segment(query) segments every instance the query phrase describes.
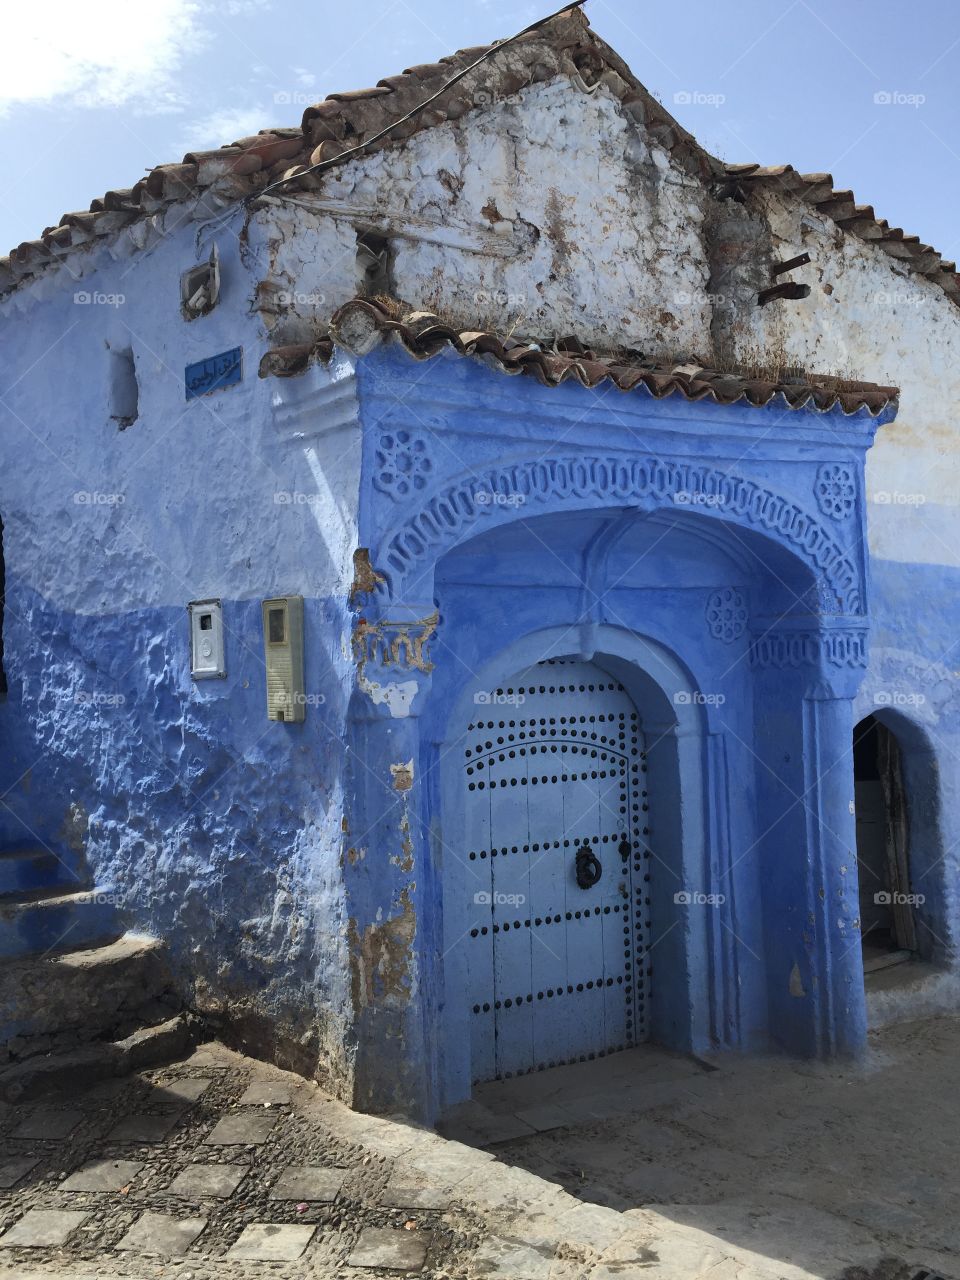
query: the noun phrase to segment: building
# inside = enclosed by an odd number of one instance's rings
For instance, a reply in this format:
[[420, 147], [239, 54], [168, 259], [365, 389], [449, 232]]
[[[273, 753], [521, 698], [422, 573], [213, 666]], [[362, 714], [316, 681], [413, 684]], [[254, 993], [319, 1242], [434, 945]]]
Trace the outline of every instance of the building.
[[301, 127], [274, 130], [152, 170], [130, 190], [113, 191], [0, 262], [2, 333], [10, 386], [2, 401], [0, 496], [5, 574], [0, 832], [8, 849], [7, 955], [94, 945], [127, 929], [161, 938], [186, 1002], [237, 1044], [318, 1078], [354, 1105], [434, 1117], [480, 1080], [600, 1055], [649, 1038], [684, 1051], [778, 1049], [818, 1057], [861, 1052], [869, 1024], [864, 969], [909, 955], [893, 989], [870, 997], [873, 1018], [895, 1016], [899, 988], [920, 1008], [951, 1005], [957, 908], [956, 466], [942, 385], [960, 352], [960, 279], [934, 250], [888, 226], [825, 175], [720, 163], [673, 121], [575, 9], [507, 44], [468, 50], [308, 108]]

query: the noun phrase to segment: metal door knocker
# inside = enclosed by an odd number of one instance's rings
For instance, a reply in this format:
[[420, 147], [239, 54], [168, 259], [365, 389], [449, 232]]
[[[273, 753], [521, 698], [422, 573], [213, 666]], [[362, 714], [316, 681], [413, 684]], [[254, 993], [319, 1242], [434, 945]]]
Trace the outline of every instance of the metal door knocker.
[[602, 865], [587, 843], [584, 843], [576, 853], [576, 877], [579, 888], [588, 889], [594, 886], [602, 876]]

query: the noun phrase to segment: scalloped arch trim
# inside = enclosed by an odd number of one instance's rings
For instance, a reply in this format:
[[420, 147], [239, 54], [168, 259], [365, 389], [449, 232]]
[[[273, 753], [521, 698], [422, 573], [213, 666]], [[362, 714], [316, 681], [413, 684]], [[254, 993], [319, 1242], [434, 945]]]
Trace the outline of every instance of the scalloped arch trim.
[[707, 517], [730, 521], [776, 539], [791, 550], [829, 584], [843, 613], [860, 614], [863, 606], [859, 571], [823, 523], [791, 500], [755, 482], [708, 467], [650, 457], [572, 456], [490, 468], [451, 484], [428, 499], [402, 526], [385, 537], [376, 564], [387, 576], [392, 589], [420, 563], [437, 557], [467, 538], [481, 521], [501, 524], [517, 518], [518, 511], [531, 501], [559, 511], [567, 503], [594, 505], [638, 501], [698, 510]]

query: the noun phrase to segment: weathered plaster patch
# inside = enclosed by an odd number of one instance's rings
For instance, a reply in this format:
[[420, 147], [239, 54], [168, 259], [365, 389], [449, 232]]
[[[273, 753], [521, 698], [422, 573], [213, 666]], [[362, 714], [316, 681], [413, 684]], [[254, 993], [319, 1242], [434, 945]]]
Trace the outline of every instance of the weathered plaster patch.
[[[408, 875], [413, 869], [413, 844], [410, 832], [409, 816], [406, 811], [406, 801], [404, 801], [405, 811], [400, 825], [401, 835], [401, 854], [391, 858], [391, 862]], [[410, 781], [412, 785], [412, 774]]]
[[392, 718], [404, 718], [408, 716], [419, 686], [416, 680], [401, 682], [391, 682], [383, 684], [368, 680], [361, 672], [358, 677], [358, 687], [369, 696], [374, 705], [387, 704]]
[[435, 610], [431, 615], [412, 621], [396, 621], [384, 619], [374, 625], [360, 618], [353, 639], [355, 659], [361, 666], [371, 659], [382, 666], [418, 670], [428, 675], [435, 667], [427, 655], [427, 647], [438, 625], [439, 613]]
[[376, 590], [378, 586], [384, 584], [386, 579], [376, 571], [371, 563], [369, 549], [364, 547], [359, 547], [354, 552], [353, 560], [354, 570], [354, 578], [350, 592], [350, 603], [354, 602], [358, 596], [366, 594], [372, 595]]
[[406, 792], [412, 788], [414, 777], [414, 763], [412, 758], [405, 763], [391, 764], [390, 768], [393, 781], [393, 788], [399, 792]]
[[370, 660], [380, 668], [419, 671], [428, 675], [434, 668], [427, 655], [427, 645], [437, 627], [439, 615], [436, 611], [430, 616], [409, 622], [384, 620], [373, 625], [361, 617], [351, 639], [358, 672], [358, 687], [370, 697], [374, 705], [387, 705], [393, 718], [403, 718], [409, 715], [411, 706], [419, 688], [417, 679], [381, 683], [367, 677], [365, 668]]
[[400, 895], [400, 913], [385, 920], [371, 923], [359, 935], [355, 920], [350, 921], [349, 932], [353, 971], [352, 985], [355, 1007], [359, 1009], [382, 1003], [407, 1002], [411, 982], [412, 951], [416, 928], [416, 919], [409, 888], [404, 888]]
[[807, 993], [804, 988], [800, 971], [799, 966], [795, 963], [791, 972], [789, 982], [789, 993], [792, 997], [799, 998], [805, 998]]

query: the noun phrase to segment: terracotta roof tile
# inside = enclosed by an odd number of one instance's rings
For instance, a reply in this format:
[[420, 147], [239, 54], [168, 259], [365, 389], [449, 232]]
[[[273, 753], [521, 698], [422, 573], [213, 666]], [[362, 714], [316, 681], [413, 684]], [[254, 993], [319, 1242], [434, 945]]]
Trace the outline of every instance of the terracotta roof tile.
[[344, 305], [332, 317], [330, 331], [315, 342], [277, 348], [266, 353], [260, 362], [260, 376], [292, 376], [304, 372], [312, 361], [329, 359], [335, 342], [362, 356], [384, 341], [397, 341], [416, 359], [428, 359], [449, 348], [464, 356], [476, 356], [504, 373], [534, 376], [544, 386], [556, 386], [572, 380], [589, 389], [608, 382], [625, 392], [642, 386], [657, 399], [677, 394], [690, 401], [708, 400], [728, 406], [742, 401], [758, 408], [779, 400], [785, 408], [826, 412], [838, 406], [845, 415], [865, 410], [874, 417], [897, 403], [898, 389], [813, 374], [802, 382], [766, 380], [689, 364], [660, 364], [618, 354], [602, 357], [569, 338], [561, 345], [501, 337], [489, 331], [459, 331], [432, 313], [404, 311], [397, 305], [357, 298]]
[[960, 303], [960, 280], [954, 262], [945, 260], [932, 247], [922, 244], [918, 236], [908, 236], [899, 228], [891, 228], [886, 220], [877, 219], [872, 206], [857, 204], [852, 190], [834, 190], [832, 174], [826, 173], [800, 173], [791, 166], [725, 165], [727, 183], [744, 191], [759, 187], [801, 198], [834, 222], [844, 231], [876, 245], [890, 256], [905, 263], [937, 284], [955, 302]]
[[[122, 209], [145, 218], [180, 200], [200, 199], [211, 186], [222, 200], [247, 198], [288, 173], [298, 177], [289, 190], [316, 190], [320, 179], [303, 171], [308, 165], [332, 158], [365, 141], [442, 89], [447, 81], [488, 52], [491, 58], [414, 119], [395, 128], [377, 146], [401, 142], [415, 132], [483, 108], [481, 100], [490, 100], [566, 71], [576, 74], [578, 65], [603, 66], [632, 104], [640, 103], [650, 126], [669, 123], [676, 158], [702, 175], [716, 175], [719, 167], [637, 82], [617, 54], [594, 35], [580, 10], [571, 10], [511, 44], [508, 57], [497, 57], [497, 44], [465, 48], [437, 62], [414, 65], [371, 88], [335, 93], [304, 111], [300, 128], [274, 128], [219, 148], [188, 153], [181, 163], [157, 166], [130, 188], [112, 191], [92, 202], [86, 234], [61, 233], [22, 245], [0, 261], [0, 293], [59, 260], [66, 251], [117, 231], [117, 222], [103, 215]], [[340, 145], [318, 150], [324, 142]]]
[[517, 40], [501, 58], [495, 44], [462, 49], [438, 62], [413, 65], [399, 75], [385, 77], [375, 87], [335, 93], [305, 110], [299, 128], [272, 128], [217, 149], [189, 152], [180, 163], [157, 166], [130, 188], [110, 191], [91, 203], [89, 213], [75, 214], [69, 230], [49, 229], [40, 240], [25, 242], [0, 261], [0, 293], [5, 292], [80, 246], [116, 233], [122, 225], [111, 214], [122, 211], [132, 215], [126, 221], [150, 216], [179, 201], [200, 200], [211, 187], [221, 202], [253, 196], [278, 179], [294, 174], [289, 190], [319, 190], [321, 178], [303, 172], [307, 166], [334, 158], [370, 138], [441, 90], [449, 79], [489, 52], [490, 58], [411, 121], [395, 127], [377, 146], [399, 143], [417, 131], [483, 108], [481, 103], [564, 73], [592, 84], [601, 81], [620, 98], [625, 113], [673, 152], [674, 162], [704, 180], [744, 188], [772, 185], [816, 206], [848, 232], [872, 242], [938, 284], [953, 299], [960, 302], [960, 283], [953, 263], [944, 262], [935, 251], [875, 218], [872, 207], [854, 204], [852, 192], [834, 191], [831, 174], [799, 174], [792, 166], [726, 165], [708, 154], [646, 90], [615, 51], [592, 32], [582, 11], [573, 9]]

